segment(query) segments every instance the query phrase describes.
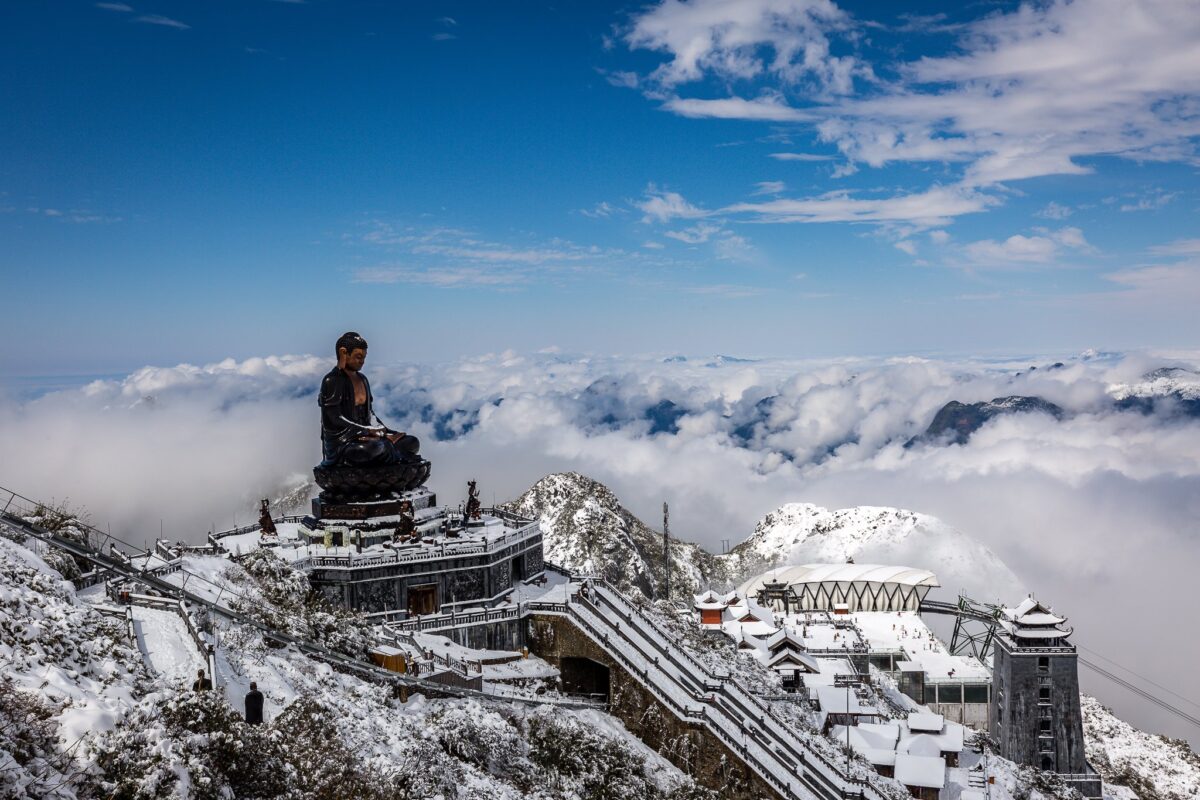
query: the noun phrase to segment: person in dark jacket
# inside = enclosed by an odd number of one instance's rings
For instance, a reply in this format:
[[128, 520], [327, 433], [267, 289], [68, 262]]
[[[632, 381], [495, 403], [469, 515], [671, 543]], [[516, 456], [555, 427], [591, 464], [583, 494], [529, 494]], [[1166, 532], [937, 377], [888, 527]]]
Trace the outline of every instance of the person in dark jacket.
[[197, 679], [193, 682], [192, 689], [193, 692], [207, 691], [212, 689], [212, 684], [211, 680], [207, 678], [204, 669], [199, 669], [197, 675]]
[[250, 690], [245, 697], [245, 719], [248, 724], [255, 725], [259, 725], [263, 723], [263, 711], [264, 697], [262, 693], [257, 690], [256, 682], [250, 682]]
[[374, 465], [391, 464], [415, 457], [419, 450], [419, 441], [415, 436], [385, 428], [373, 413], [370, 384], [361, 371], [366, 359], [367, 343], [357, 332], [346, 332], [335, 343], [337, 365], [323, 378], [318, 398], [321, 409], [321, 433], [324, 467], [344, 463], [359, 465]]

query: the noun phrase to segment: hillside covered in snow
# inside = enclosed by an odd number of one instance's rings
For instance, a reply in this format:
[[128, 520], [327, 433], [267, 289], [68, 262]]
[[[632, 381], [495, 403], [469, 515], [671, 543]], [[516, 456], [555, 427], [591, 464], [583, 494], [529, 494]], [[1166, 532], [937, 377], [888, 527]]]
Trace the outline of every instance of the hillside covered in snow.
[[[617, 720], [603, 713], [478, 700], [411, 698], [404, 704], [386, 687], [341, 673], [298, 652], [266, 641], [258, 630], [212, 620], [222, 643], [217, 690], [193, 693], [171, 670], [159, 674], [128, 637], [124, 623], [99, 614], [92, 589], [81, 593], [24, 544], [0, 536], [0, 798], [123, 798], [134, 800], [169, 798], [435, 798], [469, 800], [533, 798], [654, 798], [658, 800], [700, 800], [711, 795], [628, 734]], [[291, 619], [311, 633], [329, 612], [294, 607], [294, 600], [311, 605], [289, 571], [259, 564], [250, 572], [230, 563], [219, 579], [255, 598], [262, 618]], [[239, 700], [249, 680], [255, 680], [266, 697], [267, 725], [251, 727], [243, 721]], [[353, 622], [349, 635], [335, 637], [342, 646], [354, 647]]]
[[1082, 695], [1082, 707], [1087, 759], [1110, 786], [1128, 790], [1129, 794], [1142, 800], [1193, 800], [1200, 797], [1200, 756], [1190, 749], [1186, 742], [1140, 731], [1118, 718], [1096, 698]]
[[[602, 575], [622, 591], [637, 591], [650, 598], [657, 598], [663, 593], [663, 533], [652, 529], [621, 505], [617, 497], [603, 484], [579, 473], [553, 473], [541, 479], [505, 508], [541, 522], [545, 560], [575, 572]], [[723, 584], [728, 581], [724, 563], [698, 545], [671, 537], [671, 595], [684, 597], [711, 583]]]

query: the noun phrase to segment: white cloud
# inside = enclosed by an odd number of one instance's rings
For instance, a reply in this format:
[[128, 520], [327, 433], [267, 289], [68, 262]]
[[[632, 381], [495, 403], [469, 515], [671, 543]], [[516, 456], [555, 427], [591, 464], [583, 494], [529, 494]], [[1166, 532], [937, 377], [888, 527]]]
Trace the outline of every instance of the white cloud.
[[651, 186], [647, 190], [646, 199], [634, 205], [644, 213], [643, 222], [668, 222], [675, 219], [695, 219], [709, 216], [708, 212], [688, 202], [678, 192], [660, 191]]
[[894, 247], [911, 256], [915, 256], [917, 251], [917, 247], [916, 243], [908, 239], [904, 239], [894, 243]]
[[[371, 338], [373, 345], [368, 366], [381, 416], [416, 433], [434, 464], [433, 488], [446, 498], [461, 497], [467, 478], [479, 478], [485, 497], [511, 498], [549, 471], [576, 469], [608, 483], [628, 507], [650, 521], [669, 499], [676, 534], [710, 545], [748, 535], [757, 519], [784, 502], [807, 501], [834, 508], [858, 504], [894, 505], [934, 514], [993, 549], [1037, 592], [1073, 618], [1078, 642], [1103, 652], [1120, 653], [1132, 628], [1173, 648], [1160, 664], [1166, 684], [1185, 681], [1200, 652], [1200, 642], [1176, 635], [1176, 616], [1149, 617], [1127, 597], [1152, 585], [1164, 604], [1188, 610], [1195, 602], [1188, 577], [1200, 566], [1200, 545], [1194, 538], [1194, 498], [1200, 495], [1200, 419], [1116, 410], [1110, 390], [1160, 366], [1200, 367], [1200, 353], [1182, 362], [1140, 355], [1108, 360], [1062, 358], [971, 361], [916, 359], [723, 363], [702, 359], [664, 365], [660, 359], [501, 353], [436, 365], [381, 364], [401, 345]], [[331, 362], [328, 357], [292, 356], [141, 369], [127, 377], [25, 401], [0, 397], [0, 451], [20, 461], [20, 491], [39, 498], [67, 498], [88, 508], [96, 522], [135, 541], [155, 537], [162, 517], [168, 537], [200, 542], [208, 529], [249, 521], [254, 502], [291, 485], [319, 459], [315, 389]], [[903, 448], [947, 401], [973, 402], [1013, 394], [1040, 396], [1069, 411], [1062, 422], [1037, 413], [996, 418], [960, 446]], [[1178, 292], [1180, 274], [1142, 270], [1123, 273], [1119, 280], [1132, 291]], [[646, 411], [666, 399], [687, 411], [676, 433], [650, 436]], [[751, 296], [755, 288], [732, 284], [690, 287], [689, 292], [716, 297]], [[440, 442], [434, 432], [439, 423], [458, 437]], [[1064, 367], [1029, 371], [1058, 359]], [[1200, 281], [1192, 278], [1192, 309]], [[1164, 723], [1153, 728], [1182, 735]]]
[[381, 284], [404, 284], [423, 285], [445, 288], [509, 287], [529, 283], [533, 277], [527, 272], [519, 269], [473, 267], [467, 266], [427, 267], [383, 266], [356, 269], [353, 274], [354, 283]]
[[1136, 202], [1122, 204], [1119, 210], [1123, 212], [1144, 211], [1156, 210], [1165, 206], [1178, 196], [1178, 193], [1169, 193], [1158, 191], [1148, 195], [1138, 198]]
[[812, 115], [788, 105], [777, 95], [768, 95], [753, 99], [733, 97], [715, 99], [704, 99], [672, 97], [662, 104], [662, 108], [684, 117], [787, 122], [809, 121], [815, 118]]
[[[665, 0], [637, 17], [626, 38], [628, 46], [665, 52], [671, 57], [648, 76], [674, 92], [683, 84], [706, 80], [726, 88], [745, 80], [767, 85], [768, 103], [732, 96], [716, 102], [676, 96], [665, 107], [690, 116], [716, 116], [816, 123], [816, 132], [853, 161], [879, 167], [895, 161], [962, 163], [965, 184], [980, 187], [1046, 175], [1088, 173], [1093, 156], [1112, 155], [1136, 160], [1199, 163], [1193, 140], [1200, 135], [1200, 17], [1192, 0], [1049, 2], [986, 15], [957, 28], [957, 47], [946, 55], [881, 65], [900, 78], [885, 84], [856, 55], [830, 57], [831, 37], [840, 37], [852, 50], [861, 27], [829, 2], [686, 3]], [[804, 98], [802, 108], [784, 100], [785, 96]], [[794, 87], [801, 78], [809, 80], [807, 92]]]
[[1164, 255], [1200, 255], [1200, 238], [1192, 239], [1179, 239], [1167, 244], [1150, 248], [1153, 253]]
[[113, 2], [99, 2], [94, 5], [99, 8], [112, 11], [124, 13], [132, 12], [133, 8], [125, 3]]
[[749, 215], [758, 221], [771, 222], [854, 222], [889, 223], [905, 222], [920, 226], [936, 226], [944, 224], [954, 217], [981, 211], [996, 201], [991, 198], [961, 187], [935, 186], [923, 192], [880, 198], [856, 196], [847, 191], [832, 192], [816, 197], [800, 199], [785, 199], [756, 203], [737, 203], [723, 208], [721, 212], [737, 215]]
[[676, 231], [667, 231], [662, 235], [689, 244], [698, 244], [708, 242], [712, 235], [721, 230], [721, 226], [706, 222], [702, 222], [691, 227]]
[[1133, 303], [1164, 314], [1182, 309], [1189, 315], [1200, 301], [1200, 260], [1192, 259], [1171, 264], [1147, 265], [1117, 271], [1106, 275], [1106, 279], [1120, 286], [1123, 291], [1119, 292], [1116, 299], [1126, 303]]
[[746, 237], [725, 230], [714, 242], [714, 251], [718, 259], [736, 262], [751, 262], [757, 254], [757, 250]]
[[784, 181], [763, 181], [755, 184], [756, 188], [752, 195], [775, 194], [782, 193], [786, 188]]
[[509, 246], [486, 243], [481, 243], [482, 246], [472, 245], [419, 244], [412, 247], [412, 252], [423, 255], [439, 255], [462, 260], [493, 263], [511, 263], [535, 265], [553, 262], [575, 261], [587, 258], [590, 254], [585, 250], [554, 248], [514, 248]]
[[964, 250], [971, 261], [977, 265], [1000, 266], [1013, 263], [1034, 264], [1047, 264], [1058, 258], [1062, 253], [1063, 247], [1078, 251], [1092, 251], [1080, 228], [1067, 227], [1056, 231], [1043, 231], [1043, 235], [1026, 236], [1020, 234], [1014, 235], [1001, 242], [989, 239], [966, 244]]
[[769, 153], [769, 157], [777, 160], [784, 161], [813, 162], [819, 162], [832, 160], [833, 156], [805, 153], [783, 152]]
[[744, 0], [735, 4], [720, 0], [665, 0], [636, 17], [624, 37], [630, 47], [665, 52], [670, 59], [659, 65], [649, 76], [654, 83], [669, 88], [713, 74], [727, 80], [751, 79], [766, 74], [790, 84], [809, 80], [822, 91], [845, 93], [851, 90], [853, 77], [866, 69], [853, 57], [832, 55], [827, 33], [848, 27], [850, 18], [829, 0]]
[[616, 214], [625, 213], [625, 210], [611, 204], [606, 201], [602, 201], [594, 206], [590, 209], [580, 209], [579, 213], [586, 217], [593, 218], [607, 218]]
[[191, 26], [178, 20], [157, 14], [139, 16], [133, 20], [134, 22], [172, 28], [182, 30], [190, 29]]
[[760, 288], [733, 284], [714, 284], [689, 287], [684, 290], [690, 294], [713, 295], [731, 299], [738, 299], [758, 296], [762, 294], [764, 290]]
[[1036, 214], [1037, 216], [1048, 219], [1057, 220], [1062, 220], [1068, 218], [1073, 213], [1071, 208], [1052, 201]]

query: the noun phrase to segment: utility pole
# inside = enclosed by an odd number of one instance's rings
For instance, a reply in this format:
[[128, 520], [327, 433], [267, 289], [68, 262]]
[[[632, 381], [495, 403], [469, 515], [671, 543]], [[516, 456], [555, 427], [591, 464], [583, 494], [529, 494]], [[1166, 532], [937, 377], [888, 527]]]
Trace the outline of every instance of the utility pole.
[[664, 599], [669, 601], [670, 593], [670, 566], [669, 543], [669, 511], [668, 504], [664, 501], [663, 508], [663, 524], [664, 528], [663, 539], [664, 573]]

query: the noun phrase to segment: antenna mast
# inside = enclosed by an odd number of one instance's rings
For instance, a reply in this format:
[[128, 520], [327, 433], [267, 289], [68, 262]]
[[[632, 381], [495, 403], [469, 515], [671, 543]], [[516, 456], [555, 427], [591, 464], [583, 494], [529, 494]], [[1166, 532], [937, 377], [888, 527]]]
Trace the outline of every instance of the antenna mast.
[[664, 578], [664, 599], [669, 601], [670, 591], [670, 567], [669, 544], [669, 511], [668, 504], [664, 501], [663, 508], [663, 525], [664, 529], [663, 536]]

